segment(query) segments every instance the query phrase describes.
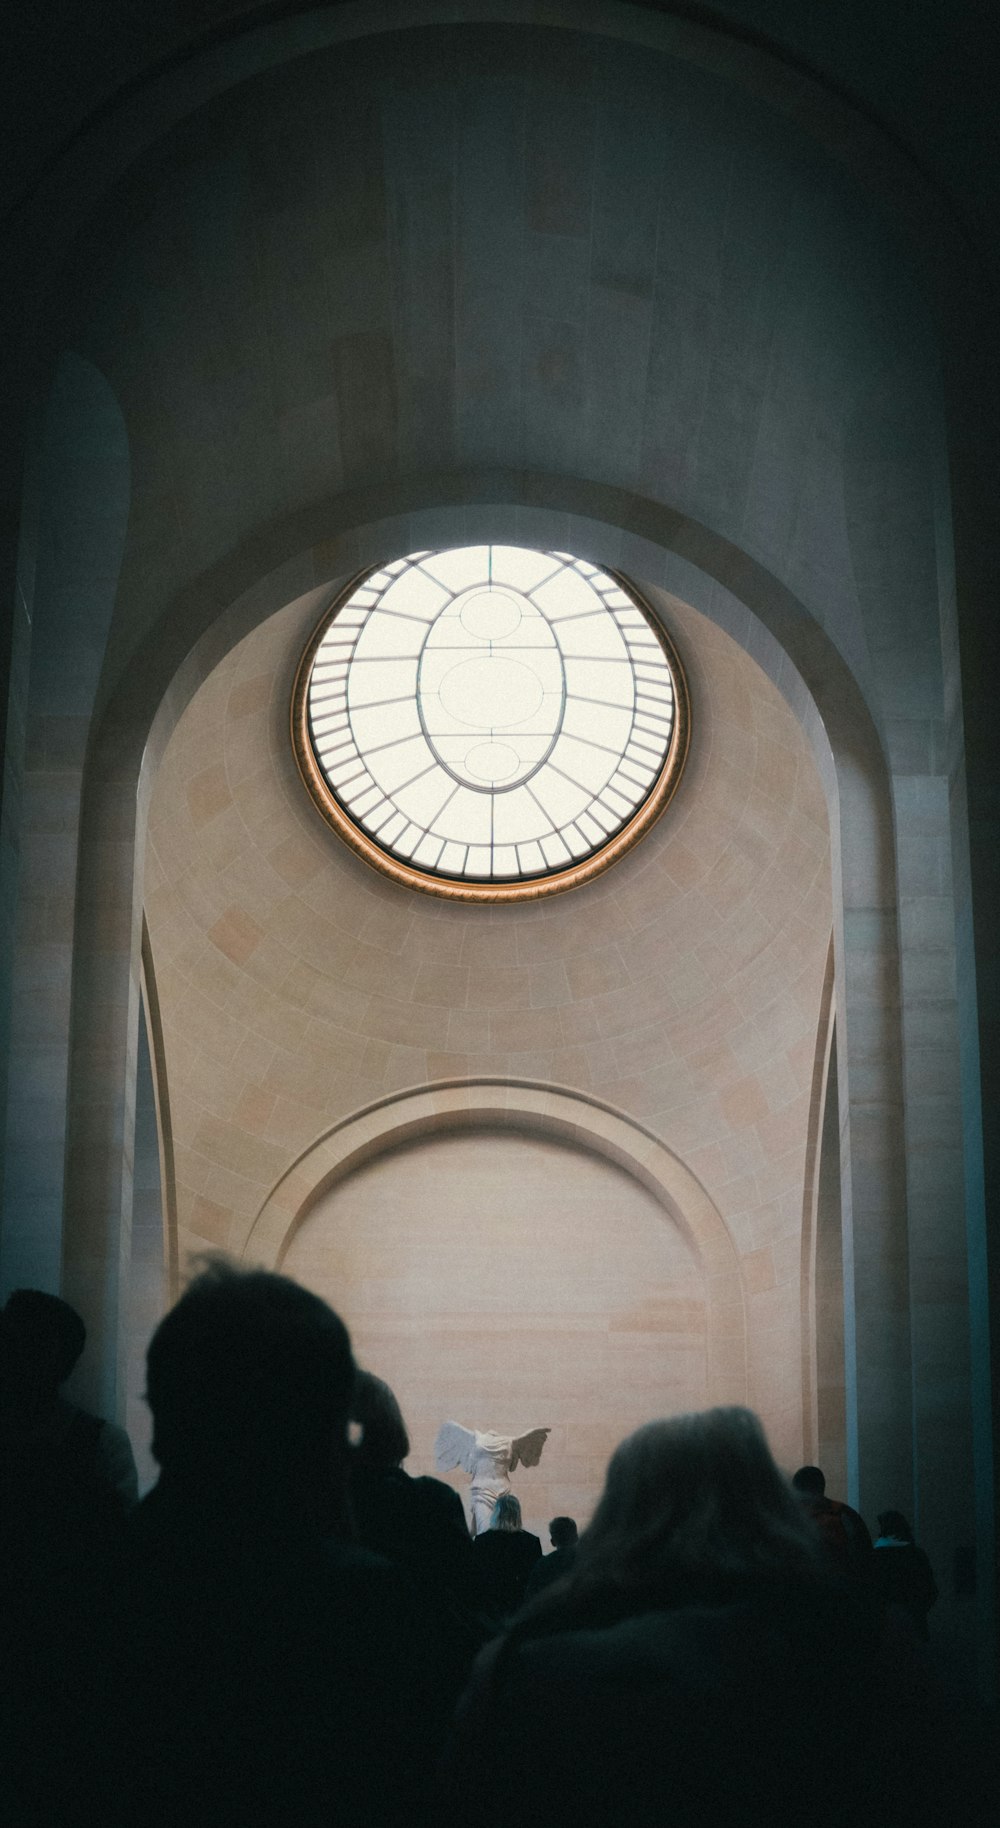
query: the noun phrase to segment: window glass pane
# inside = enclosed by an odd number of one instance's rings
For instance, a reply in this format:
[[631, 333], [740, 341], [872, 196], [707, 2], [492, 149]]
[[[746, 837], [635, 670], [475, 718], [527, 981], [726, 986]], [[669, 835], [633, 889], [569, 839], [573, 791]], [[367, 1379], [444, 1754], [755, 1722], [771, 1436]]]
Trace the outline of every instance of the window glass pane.
[[640, 809], [659, 781], [672, 739], [676, 710], [668, 654], [651, 618], [615, 578], [570, 555], [508, 546], [474, 546], [408, 556], [367, 575], [334, 614], [317, 647], [307, 689], [308, 730], [319, 767], [335, 800], [386, 853], [446, 878], [508, 882], [555, 873], [598, 852]]

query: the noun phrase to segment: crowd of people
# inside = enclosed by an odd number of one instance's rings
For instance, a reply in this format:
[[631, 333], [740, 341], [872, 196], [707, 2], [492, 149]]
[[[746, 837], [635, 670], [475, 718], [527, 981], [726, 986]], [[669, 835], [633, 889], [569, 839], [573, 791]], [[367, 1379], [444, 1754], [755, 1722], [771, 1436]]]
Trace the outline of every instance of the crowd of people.
[[590, 1526], [554, 1517], [546, 1556], [511, 1493], [498, 1498], [489, 1530], [470, 1537], [460, 1496], [446, 1483], [404, 1471], [410, 1443], [398, 1400], [382, 1379], [356, 1368], [346, 1327], [326, 1304], [288, 1278], [216, 1264], [196, 1278], [153, 1335], [146, 1367], [159, 1482], [139, 1504], [127, 1436], [68, 1403], [61, 1390], [83, 1346], [83, 1323], [63, 1301], [20, 1290], [0, 1313], [0, 1592], [6, 1648], [0, 1669], [0, 1814], [13, 1825], [94, 1823], [162, 1828], [437, 1828], [499, 1813], [547, 1828], [631, 1828], [631, 1824], [872, 1824], [987, 1820], [951, 1710], [935, 1686], [925, 1648], [935, 1579], [901, 1512], [882, 1512], [876, 1543], [852, 1508], [827, 1496], [822, 1472], [805, 1466], [790, 1480], [776, 1467], [757, 1417], [740, 1407], [650, 1421], [618, 1446]]

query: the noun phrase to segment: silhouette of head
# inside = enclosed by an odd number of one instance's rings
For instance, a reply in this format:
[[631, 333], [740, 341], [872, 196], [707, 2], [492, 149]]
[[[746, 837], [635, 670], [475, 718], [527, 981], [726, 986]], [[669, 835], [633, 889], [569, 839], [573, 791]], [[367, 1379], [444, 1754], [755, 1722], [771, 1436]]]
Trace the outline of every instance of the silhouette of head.
[[397, 1399], [388, 1384], [373, 1374], [359, 1369], [357, 1374], [351, 1411], [351, 1420], [362, 1427], [362, 1436], [356, 1452], [360, 1462], [373, 1467], [398, 1468], [410, 1453], [410, 1442]]
[[489, 1526], [491, 1530], [512, 1532], [522, 1529], [522, 1513], [520, 1503], [515, 1494], [507, 1492], [500, 1495], [497, 1499]]
[[904, 1515], [896, 1510], [888, 1510], [878, 1514], [877, 1522], [880, 1534], [884, 1537], [891, 1537], [904, 1542], [913, 1542], [913, 1536], [912, 1529]]
[[678, 1580], [709, 1580], [777, 1573], [816, 1571], [816, 1556], [808, 1524], [772, 1457], [759, 1419], [747, 1409], [731, 1406], [648, 1423], [620, 1444], [609, 1465], [605, 1489], [583, 1542], [576, 1569], [583, 1582], [635, 1589]]
[[342, 1488], [347, 1458], [347, 1425], [355, 1375], [348, 1330], [322, 1299], [286, 1278], [261, 1271], [241, 1271], [216, 1262], [194, 1280], [154, 1334], [147, 1356], [147, 1395], [154, 1421], [153, 1451], [167, 1477], [246, 1505], [324, 1505]]
[[54, 1396], [60, 1384], [70, 1375], [84, 1348], [86, 1333], [84, 1322], [76, 1310], [60, 1298], [39, 1290], [21, 1288], [10, 1295], [0, 1315], [0, 1346], [5, 1384], [16, 1393]]
[[554, 1548], [563, 1548], [569, 1546], [578, 1540], [578, 1528], [574, 1519], [566, 1516], [559, 1516], [551, 1520], [549, 1527], [550, 1540]]
[[792, 1478], [792, 1485], [795, 1490], [803, 1495], [821, 1497], [825, 1494], [825, 1477], [820, 1468], [813, 1466], [804, 1466], [797, 1470]]

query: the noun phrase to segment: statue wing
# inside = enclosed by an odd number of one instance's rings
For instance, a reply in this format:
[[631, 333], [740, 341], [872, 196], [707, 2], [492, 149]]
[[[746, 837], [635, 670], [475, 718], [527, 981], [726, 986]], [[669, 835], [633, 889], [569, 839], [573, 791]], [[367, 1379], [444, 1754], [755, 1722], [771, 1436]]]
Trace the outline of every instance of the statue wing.
[[441, 1427], [435, 1440], [435, 1461], [438, 1472], [443, 1472], [459, 1468], [470, 1474], [474, 1471], [476, 1459], [476, 1434], [453, 1421], [446, 1421]]
[[544, 1446], [550, 1430], [549, 1428], [538, 1428], [524, 1434], [513, 1441], [510, 1465], [513, 1471], [520, 1462], [529, 1468], [539, 1464]]

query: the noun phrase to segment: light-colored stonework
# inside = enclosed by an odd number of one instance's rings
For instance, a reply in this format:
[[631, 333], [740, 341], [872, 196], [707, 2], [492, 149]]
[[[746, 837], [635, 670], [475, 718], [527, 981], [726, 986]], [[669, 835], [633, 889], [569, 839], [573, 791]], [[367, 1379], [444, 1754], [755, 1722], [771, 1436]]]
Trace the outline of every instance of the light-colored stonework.
[[580, 1517], [589, 1512], [622, 1429], [655, 1414], [747, 1399], [746, 1313], [738, 1259], [723, 1219], [691, 1172], [646, 1131], [580, 1093], [524, 1082], [471, 1080], [390, 1097], [335, 1128], [302, 1155], [272, 1191], [247, 1238], [245, 1259], [288, 1269], [347, 1314], [361, 1359], [384, 1370], [406, 1401], [416, 1467], [432, 1471], [431, 1445], [441, 1409], [454, 1401], [454, 1377], [461, 1371], [467, 1401], [529, 1403], [535, 1388], [548, 1392], [556, 1422], [541, 1484], [532, 1481], [532, 1513], [572, 1501]]
[[[994, 474], [976, 439], [997, 421], [974, 365], [979, 274], [946, 204], [871, 122], [782, 60], [656, 9], [509, 0], [373, 7], [360, 0], [215, 39], [119, 97], [53, 164], [17, 219], [26, 340], [15, 356], [25, 475], [0, 853], [0, 933], [9, 961], [2, 1277], [61, 1289], [85, 1311], [91, 1337], [79, 1394], [134, 1417], [141, 1340], [158, 1300], [148, 1100], [137, 1096], [145, 897], [169, 1243], [242, 1247], [298, 1158], [396, 1093], [479, 1079], [555, 1086], [647, 1135], [693, 1178], [738, 1259], [745, 1311], [743, 1374], [783, 1456], [811, 1438], [841, 1456], [849, 1493], [869, 1514], [891, 1502], [911, 1514], [938, 1570], [979, 1541], [980, 1602], [944, 1593], [935, 1630], [965, 1668], [988, 1635], [992, 1436], [974, 933], [989, 937], [995, 712], [975, 645], [993, 625]], [[285, 664], [348, 576], [392, 553], [489, 538], [567, 549], [632, 574], [695, 660], [692, 765], [666, 821], [610, 876], [512, 926], [503, 911], [412, 909], [325, 846], [288, 770]], [[580, 1136], [575, 1173], [608, 1173]], [[962, 720], [975, 713], [968, 770]]]
[[[672, 632], [688, 664], [698, 723], [685, 779], [667, 816], [607, 877], [544, 906], [492, 908], [433, 903], [381, 879], [326, 830], [303, 793], [287, 738], [287, 682], [297, 660], [295, 610], [279, 615], [239, 646], [198, 691], [168, 744], [154, 789], [147, 849], [145, 907], [162, 1022], [165, 1074], [170, 1093], [180, 1255], [213, 1246], [240, 1252], [272, 1187], [325, 1129], [389, 1092], [472, 1076], [542, 1081], [605, 1101], [645, 1127], [681, 1160], [722, 1214], [738, 1261], [746, 1256], [748, 1390], [786, 1461], [802, 1457], [803, 1404], [800, 1331], [803, 1194], [811, 1093], [831, 921], [828, 824], [823, 793], [807, 743], [791, 711], [757, 666], [700, 616], [674, 605]], [[659, 1412], [664, 1394], [651, 1356], [648, 1388], [634, 1421]], [[529, 1197], [525, 1223], [544, 1229], [549, 1196]], [[300, 1174], [295, 1198], [304, 1204], [310, 1176]], [[518, 1314], [517, 1279], [511, 1284], [511, 1325]], [[567, 1360], [562, 1373], [568, 1389], [578, 1372]], [[436, 1197], [423, 1194], [429, 1224]]]

